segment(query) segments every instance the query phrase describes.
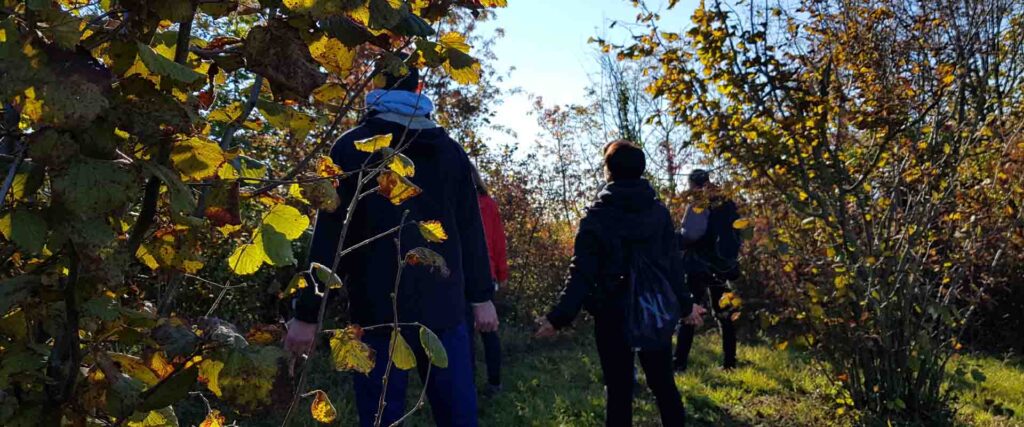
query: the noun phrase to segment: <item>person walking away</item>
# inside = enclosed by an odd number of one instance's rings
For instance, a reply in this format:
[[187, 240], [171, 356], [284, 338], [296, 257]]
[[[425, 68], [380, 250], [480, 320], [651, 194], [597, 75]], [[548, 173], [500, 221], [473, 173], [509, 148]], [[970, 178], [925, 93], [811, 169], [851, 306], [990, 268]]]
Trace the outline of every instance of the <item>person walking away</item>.
[[[403, 76], [383, 72], [382, 86], [366, 95], [367, 114], [358, 126], [340, 137], [329, 154], [335, 163], [350, 174], [337, 188], [344, 203], [356, 197], [358, 170], [382, 161], [380, 152], [371, 154], [357, 150], [353, 142], [390, 133], [393, 147], [401, 149], [416, 165], [416, 175], [410, 179], [423, 193], [397, 206], [386, 198], [373, 195], [364, 198], [354, 209], [341, 249], [349, 248], [396, 227], [402, 221], [438, 220], [451, 237], [440, 243], [428, 243], [414, 225], [403, 228], [400, 235], [377, 239], [352, 251], [342, 258], [336, 272], [343, 279], [348, 294], [350, 318], [357, 324], [365, 327], [384, 325], [365, 332], [363, 341], [375, 351], [376, 365], [368, 375], [354, 374], [355, 401], [361, 427], [375, 425], [381, 394], [385, 394], [381, 425], [391, 425], [404, 416], [409, 372], [392, 368], [385, 393], [382, 382], [388, 363], [393, 318], [392, 299], [398, 267], [395, 238], [404, 252], [421, 246], [434, 250], [446, 260], [449, 275], [442, 275], [430, 269], [411, 266], [404, 268], [395, 298], [398, 322], [423, 324], [438, 335], [448, 355], [448, 368], [432, 367], [425, 387], [435, 423], [440, 426], [478, 426], [477, 403], [469, 352], [469, 341], [472, 327], [485, 332], [497, 329], [498, 320], [491, 300], [494, 290], [470, 160], [459, 144], [429, 118], [434, 104], [419, 91], [418, 71], [411, 66]], [[321, 300], [315, 288], [324, 288], [311, 277], [312, 284], [301, 290], [293, 303], [295, 317], [289, 321], [284, 347], [296, 357], [309, 352], [314, 343]], [[308, 261], [331, 266], [336, 255], [348, 212], [343, 207], [333, 212], [318, 212]], [[414, 326], [399, 329], [416, 356], [418, 373], [425, 379], [429, 362]], [[475, 325], [467, 325], [466, 305], [471, 303]]]
[[[683, 426], [685, 419], [685, 408], [673, 378], [671, 337], [679, 318], [685, 317], [687, 323], [700, 323], [703, 310], [692, 303], [692, 296], [685, 288], [677, 241], [669, 211], [657, 198], [655, 191], [642, 176], [645, 168], [644, 152], [632, 143], [620, 140], [605, 146], [604, 157], [607, 185], [581, 221], [565, 288], [551, 312], [538, 320], [537, 337], [548, 337], [570, 324], [584, 306], [595, 318], [595, 338], [607, 392], [606, 426], [631, 426], [634, 377], [634, 357], [638, 356], [649, 386], [655, 396], [663, 426]], [[659, 281], [664, 284], [662, 293], [640, 292], [646, 289], [654, 289]]]
[[[509, 276], [505, 231], [496, 201], [490, 196], [489, 191], [480, 174], [478, 169], [474, 167], [473, 172], [490, 260], [491, 273], [494, 280], [495, 292], [506, 287]], [[487, 384], [482, 394], [486, 397], [493, 397], [502, 391], [501, 374], [501, 366], [502, 360], [500, 339], [497, 331], [480, 332], [487, 370]], [[470, 338], [471, 358], [474, 362], [475, 368], [475, 340]]]
[[[681, 245], [684, 252], [684, 262], [688, 286], [697, 300], [710, 305], [720, 328], [723, 348], [723, 369], [731, 369], [737, 366], [736, 348], [737, 344], [735, 323], [732, 318], [732, 311], [722, 307], [720, 303], [722, 296], [729, 291], [728, 283], [738, 279], [740, 275], [738, 260], [741, 243], [740, 236], [732, 225], [739, 217], [737, 206], [733, 201], [722, 195], [716, 186], [711, 183], [708, 172], [701, 169], [695, 169], [689, 176], [690, 190], [697, 193], [701, 201], [686, 208], [680, 234]], [[688, 361], [696, 329], [692, 324], [682, 324], [677, 341], [674, 364], [677, 371], [685, 371], [688, 366]]]

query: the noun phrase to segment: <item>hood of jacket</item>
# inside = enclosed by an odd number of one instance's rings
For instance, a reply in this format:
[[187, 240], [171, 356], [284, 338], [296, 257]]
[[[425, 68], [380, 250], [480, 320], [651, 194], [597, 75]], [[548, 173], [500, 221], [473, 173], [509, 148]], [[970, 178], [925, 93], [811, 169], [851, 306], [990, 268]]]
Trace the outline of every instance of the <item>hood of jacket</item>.
[[662, 206], [655, 191], [645, 178], [635, 180], [624, 180], [608, 183], [598, 196], [597, 200], [590, 209], [590, 213], [601, 223], [602, 228], [624, 239], [637, 240], [648, 238], [664, 230]]

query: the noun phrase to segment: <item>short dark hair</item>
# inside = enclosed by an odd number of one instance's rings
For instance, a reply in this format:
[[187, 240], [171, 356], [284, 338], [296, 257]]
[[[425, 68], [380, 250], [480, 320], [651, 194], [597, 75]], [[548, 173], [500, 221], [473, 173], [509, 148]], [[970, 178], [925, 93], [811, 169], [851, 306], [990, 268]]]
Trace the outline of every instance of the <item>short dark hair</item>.
[[689, 175], [688, 179], [689, 183], [692, 187], [702, 187], [710, 182], [709, 172], [703, 169], [694, 169]]
[[380, 74], [384, 79], [384, 86], [379, 89], [388, 90], [397, 90], [411, 92], [415, 92], [419, 89], [420, 77], [417, 67], [409, 64], [409, 54], [402, 53], [398, 55], [405, 64], [405, 67], [402, 67], [402, 71], [408, 71], [405, 73], [393, 73], [386, 69], [381, 70]]
[[604, 153], [604, 162], [608, 172], [611, 181], [635, 179], [641, 178], [646, 168], [646, 161], [644, 152], [640, 147], [630, 141], [622, 140], [617, 140], [611, 142], [605, 146]]

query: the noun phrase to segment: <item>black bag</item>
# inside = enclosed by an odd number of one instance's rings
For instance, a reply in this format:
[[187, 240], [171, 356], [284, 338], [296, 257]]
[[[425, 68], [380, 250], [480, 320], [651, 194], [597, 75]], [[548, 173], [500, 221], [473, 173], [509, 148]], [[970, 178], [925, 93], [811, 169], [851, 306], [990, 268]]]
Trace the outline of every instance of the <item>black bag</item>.
[[658, 264], [652, 261], [640, 251], [626, 248], [626, 271], [623, 278], [628, 290], [626, 317], [628, 341], [631, 347], [638, 350], [652, 350], [661, 349], [671, 345], [671, 340], [681, 316], [678, 300], [663, 268]]

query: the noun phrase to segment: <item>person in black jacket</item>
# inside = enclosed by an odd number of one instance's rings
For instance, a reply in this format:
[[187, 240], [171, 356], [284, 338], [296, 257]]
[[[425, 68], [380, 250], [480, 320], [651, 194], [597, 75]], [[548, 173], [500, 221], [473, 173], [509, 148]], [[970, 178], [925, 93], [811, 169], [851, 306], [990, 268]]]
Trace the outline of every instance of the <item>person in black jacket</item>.
[[[437, 244], [426, 241], [414, 224], [404, 227], [399, 238], [402, 255], [417, 247], [428, 247], [443, 257], [447, 265], [447, 275], [421, 266], [407, 266], [402, 273], [395, 302], [399, 322], [424, 324], [439, 337], [447, 352], [449, 367], [431, 369], [426, 391], [436, 424], [443, 426], [477, 426], [477, 404], [469, 351], [470, 327], [486, 332], [496, 330], [498, 321], [491, 301], [494, 291], [487, 250], [470, 160], [460, 145], [428, 117], [434, 106], [428, 98], [418, 92], [418, 73], [411, 66], [408, 74], [399, 77], [385, 73], [384, 86], [367, 94], [368, 113], [360, 125], [343, 135], [331, 149], [331, 159], [350, 175], [340, 181], [338, 192], [344, 205], [357, 196], [358, 170], [381, 161], [381, 152], [372, 154], [357, 150], [353, 142], [390, 133], [392, 144], [415, 163], [415, 174], [410, 179], [423, 193], [396, 206], [385, 197], [370, 194], [358, 203], [339, 247], [347, 209], [318, 213], [308, 261], [332, 266], [339, 249], [351, 248], [396, 227], [407, 212], [407, 221], [439, 221], [450, 238]], [[398, 267], [395, 236], [386, 236], [356, 249], [342, 257], [336, 271], [347, 291], [352, 322], [365, 327], [393, 323], [392, 295]], [[391, 327], [382, 327], [367, 331], [363, 339], [376, 352], [376, 366], [368, 375], [354, 375], [356, 404], [361, 426], [372, 426], [376, 420], [383, 379], [389, 355]], [[295, 316], [289, 323], [284, 347], [292, 353], [307, 353], [313, 344], [321, 300], [313, 286], [306, 286], [294, 301]], [[393, 368], [389, 381], [381, 425], [391, 425], [404, 414], [408, 372]], [[418, 327], [401, 327], [401, 332], [417, 357], [419, 374], [424, 378], [429, 361], [418, 337]], [[473, 319], [467, 319], [467, 306], [472, 306]], [[366, 193], [377, 183], [372, 182], [360, 191]]]
[[[684, 261], [688, 287], [698, 301], [704, 301], [711, 306], [721, 329], [724, 361], [723, 369], [736, 368], [736, 330], [731, 311], [721, 306], [720, 299], [728, 291], [727, 282], [740, 278], [738, 259], [741, 241], [733, 225], [740, 217], [735, 203], [719, 193], [717, 188], [710, 181], [708, 172], [697, 168], [689, 176], [690, 190], [701, 194], [699, 203], [687, 207], [680, 233], [681, 246], [684, 251]], [[675, 356], [675, 370], [686, 371], [695, 332], [695, 326], [683, 323], [679, 331]]]
[[634, 377], [634, 353], [638, 356], [658, 405], [664, 426], [684, 426], [685, 412], [680, 394], [674, 383], [671, 361], [671, 340], [666, 340], [662, 349], [636, 351], [630, 346], [627, 332], [626, 307], [630, 303], [628, 286], [622, 286], [627, 267], [622, 247], [625, 242], [668, 271], [680, 308], [680, 313], [688, 323], [700, 323], [703, 310], [692, 303], [691, 294], [686, 290], [672, 220], [668, 210], [657, 198], [655, 191], [642, 176], [645, 166], [644, 152], [638, 147], [626, 141], [615, 141], [605, 147], [605, 167], [607, 184], [582, 220], [576, 238], [574, 255], [565, 288], [553, 310], [545, 317], [538, 319], [539, 328], [535, 336], [548, 337], [570, 324], [585, 305], [595, 319], [595, 337], [607, 391], [606, 426], [631, 426]]

